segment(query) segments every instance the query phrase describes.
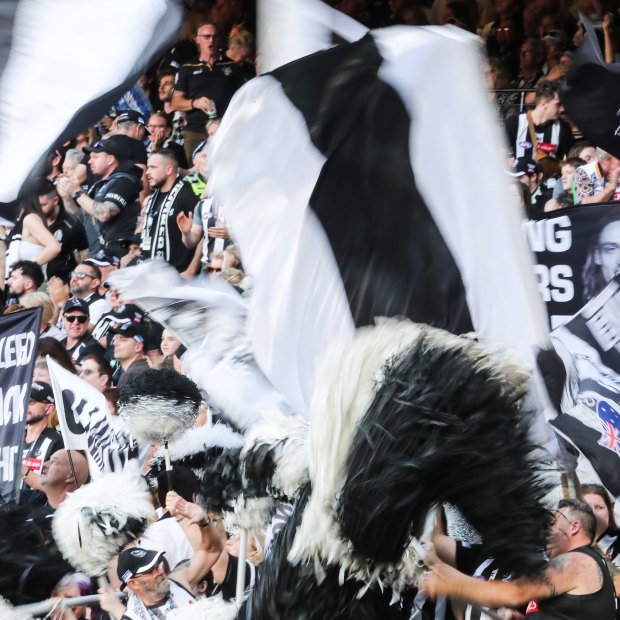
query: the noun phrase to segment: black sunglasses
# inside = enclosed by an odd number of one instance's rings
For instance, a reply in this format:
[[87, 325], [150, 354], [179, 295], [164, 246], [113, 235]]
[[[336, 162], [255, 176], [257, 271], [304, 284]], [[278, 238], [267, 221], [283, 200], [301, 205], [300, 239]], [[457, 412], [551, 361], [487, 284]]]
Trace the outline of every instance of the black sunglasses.
[[89, 320], [89, 317], [82, 315], [64, 315], [64, 317], [68, 322], [72, 323], [77, 320], [79, 324], [82, 324], [87, 323], [85, 322]]

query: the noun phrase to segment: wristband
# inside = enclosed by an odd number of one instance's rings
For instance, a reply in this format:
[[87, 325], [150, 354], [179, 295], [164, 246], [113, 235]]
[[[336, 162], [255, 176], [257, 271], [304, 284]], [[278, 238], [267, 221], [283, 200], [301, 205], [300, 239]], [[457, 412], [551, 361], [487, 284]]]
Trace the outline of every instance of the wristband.
[[211, 524], [211, 520], [209, 516], [206, 516], [206, 521], [201, 522], [199, 525], [203, 528], [207, 527]]
[[191, 101], [191, 109], [195, 109], [194, 103], [195, 99], [196, 98], [192, 98]]
[[84, 192], [81, 190], [77, 190], [73, 195], [73, 200], [77, 200]]
[[32, 471], [29, 469], [28, 468], [25, 474], [22, 479], [25, 480], [30, 473]]

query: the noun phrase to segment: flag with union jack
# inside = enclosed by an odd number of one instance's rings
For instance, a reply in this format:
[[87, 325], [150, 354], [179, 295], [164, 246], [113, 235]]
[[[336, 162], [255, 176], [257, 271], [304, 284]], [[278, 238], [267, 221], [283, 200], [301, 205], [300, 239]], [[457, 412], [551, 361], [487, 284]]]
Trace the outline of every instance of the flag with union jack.
[[602, 434], [598, 444], [614, 452], [620, 456], [620, 414], [611, 404], [603, 400], [598, 402], [597, 411], [600, 420], [602, 429]]

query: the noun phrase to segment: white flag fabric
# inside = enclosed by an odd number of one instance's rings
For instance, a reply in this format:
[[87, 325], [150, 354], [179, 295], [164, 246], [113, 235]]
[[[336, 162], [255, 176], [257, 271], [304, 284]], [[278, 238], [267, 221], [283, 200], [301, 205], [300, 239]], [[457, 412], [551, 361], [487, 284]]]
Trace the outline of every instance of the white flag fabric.
[[[476, 38], [456, 28], [418, 28], [401, 26], [372, 31], [354, 43], [343, 43], [279, 68], [246, 84], [236, 94], [213, 141], [209, 190], [222, 205], [246, 269], [254, 281], [248, 329], [256, 361], [272, 384], [299, 413], [307, 415], [317, 366], [333, 340], [351, 337], [355, 327], [372, 324], [376, 316], [403, 316], [462, 334], [475, 329], [492, 342], [517, 348], [533, 364], [538, 350], [551, 348], [543, 306], [537, 290], [532, 257], [521, 231], [522, 215], [502, 167], [501, 143], [482, 78], [482, 56]], [[539, 376], [535, 375], [532, 388], [536, 408], [555, 416]], [[534, 436], [544, 445], [551, 438], [542, 416]]]
[[70, 0], [22, 0], [3, 3], [3, 9], [11, 14], [2, 16], [12, 23], [11, 48], [2, 45], [0, 59], [0, 203], [14, 200], [30, 172], [39, 168], [51, 146], [62, 143], [95, 122], [134, 85], [153, 59], [159, 55], [173, 39], [181, 25], [183, 12], [176, 0], [114, 0], [96, 1]]
[[94, 478], [106, 473], [125, 471], [139, 475], [146, 460], [150, 446], [138, 443], [125, 428], [122, 420], [111, 415], [104, 395], [84, 380], [60, 366], [57, 362], [47, 356], [47, 362], [65, 449], [86, 450], [90, 475]]

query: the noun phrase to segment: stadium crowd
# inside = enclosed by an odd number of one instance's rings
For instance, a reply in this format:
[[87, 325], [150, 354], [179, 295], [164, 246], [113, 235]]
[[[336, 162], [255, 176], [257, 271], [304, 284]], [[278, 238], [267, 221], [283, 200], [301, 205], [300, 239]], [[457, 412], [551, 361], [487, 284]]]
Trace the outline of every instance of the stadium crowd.
[[[261, 71], [255, 48], [253, 5], [241, 0], [217, 0], [206, 15], [189, 15], [186, 34], [100, 121], [48, 155], [46, 171], [30, 199], [22, 203], [13, 226], [6, 226], [2, 240], [6, 251], [3, 314], [41, 305], [40, 339], [29, 402], [19, 499], [47, 545], [53, 545], [49, 519], [70, 492], [89, 481], [88, 463], [82, 452], [63, 449], [46, 355], [102, 392], [114, 416], [121, 388], [147, 370], [167, 368], [184, 374], [184, 344], [107, 281], [112, 273], [157, 257], [166, 261], [186, 280], [203, 273], [230, 283], [241, 296], [251, 295], [251, 286], [227, 223], [225, 209], [207, 194], [208, 146], [235, 91]], [[484, 79], [506, 139], [505, 167], [530, 218], [563, 208], [620, 200], [620, 160], [580, 136], [579, 128], [564, 114], [557, 90], [584, 35], [578, 11], [594, 22], [608, 63], [619, 60], [620, 15], [616, 6], [603, 0], [434, 0], [344, 0], [327, 2], [372, 29], [400, 24], [454, 26], [477, 34], [486, 52]], [[510, 574], [498, 574], [483, 547], [449, 537], [440, 518], [427, 564], [434, 570], [423, 586], [431, 596], [452, 595], [503, 609], [501, 617], [582, 618], [612, 618], [609, 605], [614, 598], [613, 578], [620, 568], [620, 541], [610, 496], [604, 488], [590, 483], [578, 490], [578, 498], [561, 501], [549, 533], [548, 564], [544, 579], [510, 581]], [[221, 516], [196, 505], [196, 479], [189, 469], [174, 468], [174, 491], [168, 492], [165, 474], [150, 482], [158, 517], [135, 546], [120, 554], [117, 569], [109, 572], [114, 588], [125, 590], [129, 597], [125, 603], [106, 591], [100, 605], [81, 606], [51, 614], [55, 620], [94, 618], [165, 618], [170, 610], [220, 592], [226, 600], [234, 599], [240, 534], [226, 530]], [[69, 570], [52, 578], [43, 597], [68, 597], [97, 592], [98, 585], [83, 573]], [[252, 588], [267, 547], [264, 532], [248, 537], [246, 587]], [[458, 601], [442, 617], [477, 618]]]

